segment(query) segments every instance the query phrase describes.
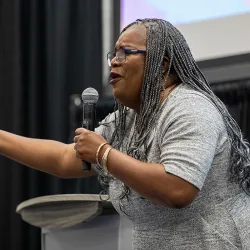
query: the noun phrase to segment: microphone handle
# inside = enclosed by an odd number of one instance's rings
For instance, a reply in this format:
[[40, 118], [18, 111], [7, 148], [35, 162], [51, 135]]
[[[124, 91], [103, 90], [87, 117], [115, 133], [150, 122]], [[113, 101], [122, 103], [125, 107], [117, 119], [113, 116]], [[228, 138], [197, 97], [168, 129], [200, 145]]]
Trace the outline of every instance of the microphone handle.
[[[95, 126], [94, 124], [96, 116], [95, 109], [96, 111], [96, 105], [94, 104], [84, 104], [83, 107], [83, 122], [82, 127], [87, 129], [91, 131], [94, 131]], [[91, 163], [85, 161], [81, 161], [84, 163], [82, 165], [83, 171], [90, 171], [91, 169]]]
[[[82, 166], [83, 171], [90, 171], [91, 169], [91, 163], [88, 162], [83, 160], [82, 163], [83, 163]], [[89, 127], [89, 121], [87, 120], [83, 120], [83, 122], [82, 127], [86, 129], [90, 130]]]
[[82, 164], [83, 162], [82, 166], [82, 170], [85, 171], [91, 171], [91, 163], [90, 163], [86, 161], [82, 160]]

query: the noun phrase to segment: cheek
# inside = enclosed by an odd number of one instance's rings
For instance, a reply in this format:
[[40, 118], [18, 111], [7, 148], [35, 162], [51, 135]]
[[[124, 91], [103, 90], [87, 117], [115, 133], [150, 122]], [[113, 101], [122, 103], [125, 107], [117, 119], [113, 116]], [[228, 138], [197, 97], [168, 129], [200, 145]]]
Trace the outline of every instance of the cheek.
[[141, 85], [143, 80], [144, 70], [144, 65], [135, 65], [135, 66], [131, 68], [131, 69], [127, 71], [126, 77], [129, 82], [133, 83], [133, 86]]

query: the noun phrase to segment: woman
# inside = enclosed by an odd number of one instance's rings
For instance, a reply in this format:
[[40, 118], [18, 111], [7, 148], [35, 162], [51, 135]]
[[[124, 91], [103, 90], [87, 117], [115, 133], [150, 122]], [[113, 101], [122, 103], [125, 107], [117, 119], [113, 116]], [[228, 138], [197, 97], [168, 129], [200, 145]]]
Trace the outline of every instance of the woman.
[[[117, 104], [118, 110], [101, 122], [95, 133], [82, 128], [77, 129], [74, 144], [66, 145], [58, 142], [20, 137], [0, 130], [0, 153], [30, 167], [62, 177], [85, 177], [98, 173], [100, 182], [110, 195], [110, 199], [119, 213], [126, 216], [133, 221], [133, 250], [168, 249], [219, 249], [249, 249], [250, 243], [249, 235], [250, 231], [249, 166], [249, 146], [243, 139], [239, 128], [221, 101], [214, 95], [195, 62], [185, 40], [178, 30], [166, 21], [157, 19], [145, 19], [134, 22], [123, 30], [115, 46], [115, 52], [108, 53], [108, 61], [111, 67], [111, 83]], [[91, 172], [87, 173], [81, 170], [82, 159], [94, 164]]]

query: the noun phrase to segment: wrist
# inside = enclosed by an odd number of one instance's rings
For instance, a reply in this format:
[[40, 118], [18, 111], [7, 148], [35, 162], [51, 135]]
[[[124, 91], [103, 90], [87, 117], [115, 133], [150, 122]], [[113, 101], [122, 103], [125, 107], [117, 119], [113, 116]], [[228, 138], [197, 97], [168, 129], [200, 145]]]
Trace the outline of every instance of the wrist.
[[102, 165], [102, 159], [104, 154], [107, 149], [107, 148], [112, 147], [108, 144], [105, 144], [100, 150], [98, 156], [98, 160], [101, 165]]
[[108, 156], [111, 150], [112, 150], [112, 146], [109, 146], [105, 151], [102, 158], [102, 164], [103, 168], [106, 173], [109, 173], [108, 166]]

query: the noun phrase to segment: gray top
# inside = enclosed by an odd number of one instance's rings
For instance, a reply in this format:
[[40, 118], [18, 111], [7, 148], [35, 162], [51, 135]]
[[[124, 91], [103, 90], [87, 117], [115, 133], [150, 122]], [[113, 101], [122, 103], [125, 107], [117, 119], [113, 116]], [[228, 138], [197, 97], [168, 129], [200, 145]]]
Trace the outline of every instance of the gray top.
[[[173, 250], [202, 249], [220, 250], [229, 249], [250, 249], [250, 198], [241, 191], [237, 185], [228, 181], [229, 171], [229, 158], [230, 146], [225, 126], [220, 114], [215, 107], [204, 95], [181, 84], [171, 93], [161, 106], [161, 114], [150, 136], [148, 158], [149, 162], [163, 164], [165, 171], [184, 179], [199, 188], [200, 192], [198, 196], [190, 206], [182, 209], [174, 209], [154, 204], [150, 201], [141, 197], [138, 193], [132, 190], [129, 199], [123, 198], [119, 206], [119, 198], [122, 188], [122, 184], [117, 178], [110, 181], [109, 189], [111, 201], [118, 212], [132, 220], [134, 226], [133, 237], [133, 250], [169, 249]], [[114, 114], [110, 114], [105, 121], [110, 122], [109, 126], [99, 126], [96, 131], [101, 134], [109, 141], [114, 128]], [[128, 121], [129, 131], [124, 143], [125, 147], [130, 138], [133, 130], [133, 124], [130, 120], [134, 119], [134, 114], [131, 110]], [[121, 205], [126, 214], [120, 210]], [[121, 151], [125, 151], [122, 147]]]

